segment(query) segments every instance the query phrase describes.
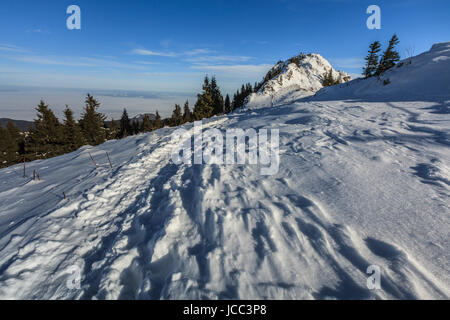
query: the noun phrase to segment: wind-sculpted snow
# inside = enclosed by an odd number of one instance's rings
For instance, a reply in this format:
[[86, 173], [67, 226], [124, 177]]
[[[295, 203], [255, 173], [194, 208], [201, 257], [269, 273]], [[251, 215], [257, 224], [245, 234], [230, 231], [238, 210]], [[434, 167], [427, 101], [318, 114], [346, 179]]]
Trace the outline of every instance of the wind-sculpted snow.
[[[431, 103], [298, 102], [293, 104], [216, 118], [205, 124], [205, 128], [280, 128], [280, 172], [273, 176], [261, 176], [257, 167], [248, 165], [175, 165], [169, 160], [175, 143], [170, 140], [170, 129], [106, 143], [93, 149], [85, 147], [72, 154], [28, 164], [28, 172], [37, 169], [42, 181], [21, 178], [21, 166], [0, 170], [1, 223], [0, 228], [0, 298], [158, 299], [266, 299], [294, 299], [449, 298], [449, 182], [448, 115], [434, 114]], [[366, 285], [368, 265], [379, 265], [382, 271], [380, 290], [369, 290]], [[69, 267], [79, 266], [81, 278], [80, 289], [68, 289]], [[104, 150], [110, 153], [114, 168], [110, 170]], [[89, 149], [99, 166], [95, 168], [88, 155]]]
[[[341, 100], [323, 101], [310, 99], [296, 100], [291, 96], [288, 103], [209, 119], [203, 123], [203, 130], [213, 128], [223, 131], [232, 128], [279, 129], [280, 165], [278, 173], [263, 177], [257, 165], [173, 164], [171, 154], [178, 141], [171, 141], [171, 133], [177, 128], [163, 129], [92, 147], [84, 147], [71, 154], [27, 164], [27, 177], [23, 178], [22, 166], [18, 165], [0, 170], [0, 299], [272, 299], [448, 299], [450, 295], [450, 246], [448, 233], [450, 229], [450, 124], [449, 101], [406, 101], [393, 99], [387, 102]], [[368, 266], [378, 266], [381, 271], [381, 288], [372, 290], [367, 286]], [[41, 181], [32, 180], [32, 170], [38, 170]], [[113, 168], [109, 166], [105, 151], [110, 155]], [[188, 124], [183, 127], [191, 132], [194, 125]], [[79, 285], [71, 280], [79, 275]], [[89, 151], [98, 165], [92, 164]]]

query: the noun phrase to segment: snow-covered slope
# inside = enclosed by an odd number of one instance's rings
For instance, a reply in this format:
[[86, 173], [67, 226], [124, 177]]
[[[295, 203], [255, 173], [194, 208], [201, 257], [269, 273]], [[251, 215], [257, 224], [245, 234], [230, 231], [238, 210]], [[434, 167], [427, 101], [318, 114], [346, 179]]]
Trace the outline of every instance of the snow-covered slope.
[[[215, 128], [223, 132], [228, 128], [280, 129], [280, 169], [274, 176], [262, 176], [256, 165], [175, 165], [170, 158], [174, 145], [169, 135], [175, 128], [168, 128], [92, 147], [85, 147], [73, 153], [51, 159], [29, 163], [25, 180], [20, 165], [0, 170], [0, 298], [103, 299], [129, 298], [144, 299], [329, 299], [450, 298], [450, 292], [450, 113], [444, 85], [443, 91], [420, 91], [427, 99], [413, 101], [391, 92], [391, 101], [367, 99], [327, 101], [310, 97], [284, 104], [210, 119], [204, 123], [204, 129]], [[381, 269], [381, 289], [371, 291], [367, 286], [367, 268], [373, 264]], [[79, 290], [68, 284], [78, 273], [81, 281]], [[33, 181], [31, 172], [36, 168], [42, 181]], [[443, 75], [443, 69], [433, 75], [423, 75], [425, 80]], [[109, 166], [105, 151], [110, 154], [113, 170]], [[450, 52], [441, 50], [440, 57], [450, 56]], [[89, 151], [99, 166], [94, 166], [90, 159]], [[184, 128], [192, 131], [191, 123]]]
[[285, 61], [277, 63], [268, 73], [270, 79], [265, 82], [258, 92], [250, 95], [245, 106], [252, 109], [263, 107], [272, 106], [280, 102], [280, 100], [295, 92], [295, 98], [311, 95], [323, 88], [323, 77], [326, 72], [332, 71], [333, 78], [345, 82], [350, 81], [350, 76], [344, 72], [335, 70], [328, 61], [319, 54], [301, 54]]
[[441, 100], [450, 99], [450, 42], [434, 44], [430, 50], [414, 57], [405, 59], [379, 77], [374, 77], [367, 79], [359, 78], [344, 84], [331, 87], [324, 88], [317, 93], [317, 98], [329, 100], [330, 99], [353, 99], [357, 98], [390, 100], [394, 99], [401, 100], [411, 100], [424, 99]]

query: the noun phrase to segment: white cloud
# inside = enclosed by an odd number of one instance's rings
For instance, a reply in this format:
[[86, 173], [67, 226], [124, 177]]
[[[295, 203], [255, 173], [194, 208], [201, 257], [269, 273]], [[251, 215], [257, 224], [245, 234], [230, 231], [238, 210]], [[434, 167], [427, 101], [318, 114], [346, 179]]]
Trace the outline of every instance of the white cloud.
[[209, 54], [214, 52], [209, 49], [197, 48], [199, 49], [195, 49], [187, 51], [183, 54], [190, 56], [197, 55]]
[[115, 68], [138, 69], [143, 69], [145, 66], [139, 66], [134, 64], [124, 63], [119, 62], [113, 59], [105, 59], [85, 57], [63, 57], [65, 58], [50, 56], [21, 55], [19, 56], [14, 56], [6, 57], [12, 60], [17, 61], [33, 64], [42, 65], [71, 66], [69, 67], [92, 67]]
[[243, 75], [258, 75], [262, 73], [266, 72], [273, 66], [268, 64], [261, 64], [259, 65], [200, 65], [192, 66], [189, 68], [197, 70], [217, 72], [230, 74]]
[[177, 54], [170, 52], [161, 52], [143, 49], [134, 49], [132, 52], [133, 54], [147, 56], [158, 56], [173, 57], [177, 56]]
[[177, 57], [185, 57], [184, 61], [198, 64], [207, 63], [219, 63], [228, 62], [230, 63], [245, 62], [250, 60], [254, 58], [248, 56], [230, 55], [214, 55], [215, 51], [205, 48], [199, 48], [181, 52], [163, 52], [145, 49], [136, 49], [132, 50], [132, 54], [147, 56]]
[[145, 61], [139, 60], [140, 61], [135, 61], [133, 62], [137, 64], [148, 65], [157, 65], [161, 64], [159, 62], [155, 62]]
[[26, 51], [25, 49], [14, 45], [4, 44], [0, 44], [0, 51], [13, 52], [22, 52]]
[[226, 62], [245, 62], [250, 60], [254, 58], [251, 57], [245, 56], [221, 55], [208, 55], [206, 56], [201, 56], [189, 58], [186, 59], [187, 62], [197, 63]]

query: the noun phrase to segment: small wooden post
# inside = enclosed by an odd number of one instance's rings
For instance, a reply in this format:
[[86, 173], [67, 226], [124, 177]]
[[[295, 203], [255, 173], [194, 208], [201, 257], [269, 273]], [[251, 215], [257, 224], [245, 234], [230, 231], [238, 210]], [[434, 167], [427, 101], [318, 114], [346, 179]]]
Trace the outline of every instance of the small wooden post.
[[112, 162], [111, 164], [110, 158], [108, 152], [106, 152], [107, 157], [110, 165], [111, 169], [113, 169]]
[[66, 195], [64, 191], [63, 194], [64, 199], [66, 199]]
[[92, 156], [90, 152], [89, 153], [90, 157], [95, 166], [97, 167], [97, 165]]
[[35, 169], [33, 172], [33, 180], [37, 179], [36, 178], [37, 176], [38, 181], [40, 181], [40, 177], [37, 171]]

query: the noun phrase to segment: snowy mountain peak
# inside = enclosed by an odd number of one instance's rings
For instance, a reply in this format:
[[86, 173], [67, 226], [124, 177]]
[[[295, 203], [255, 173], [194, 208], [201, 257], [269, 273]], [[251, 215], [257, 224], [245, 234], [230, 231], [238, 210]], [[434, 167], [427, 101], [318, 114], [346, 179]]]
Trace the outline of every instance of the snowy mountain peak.
[[152, 113], [146, 113], [142, 114], [138, 114], [129, 120], [134, 121], [136, 121], [140, 123], [141, 123], [146, 115], [148, 115], [150, 120], [153, 121], [155, 120], [156, 116]]
[[304, 96], [311, 95], [323, 88], [323, 83], [324, 75], [331, 70], [334, 79], [340, 79], [341, 82], [346, 82], [351, 79], [350, 75], [341, 71], [335, 70], [328, 61], [319, 54], [314, 53], [302, 54], [291, 58], [283, 62], [279, 62], [268, 72], [262, 85], [257, 93], [253, 94], [248, 98], [247, 107], [273, 105], [273, 103], [278, 101], [288, 94], [295, 92], [299, 95]]

